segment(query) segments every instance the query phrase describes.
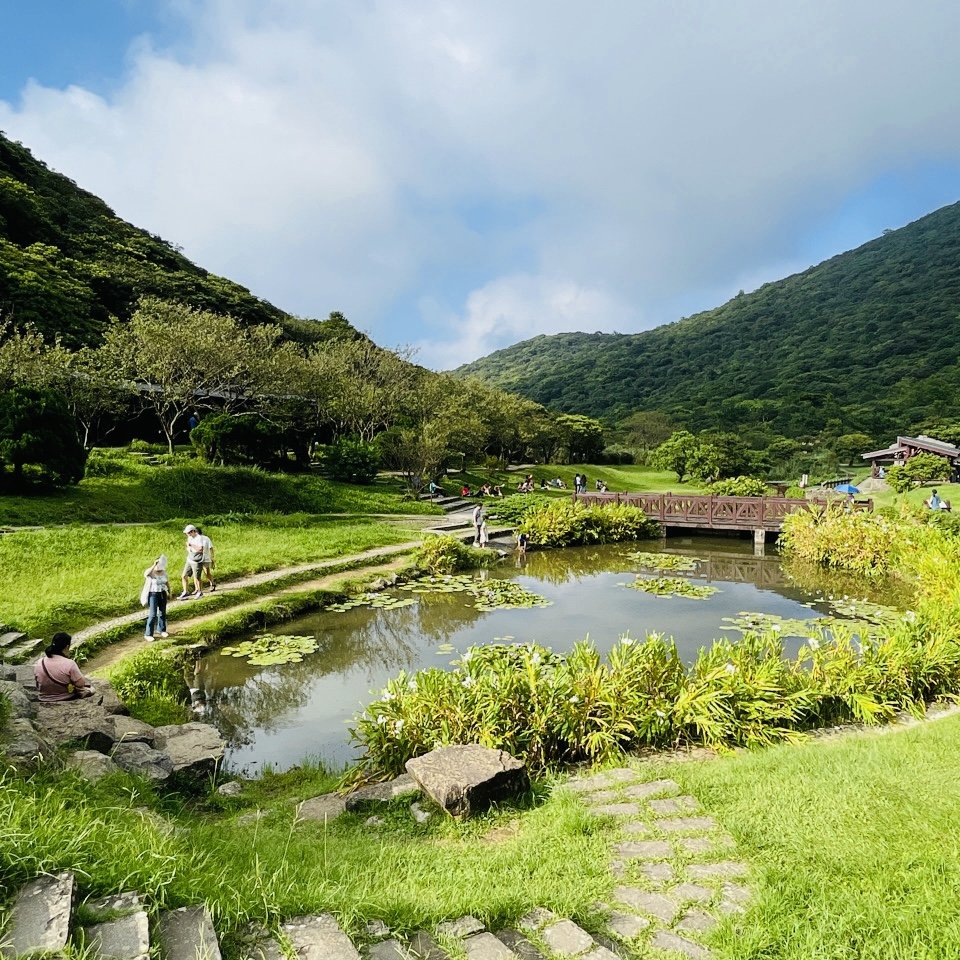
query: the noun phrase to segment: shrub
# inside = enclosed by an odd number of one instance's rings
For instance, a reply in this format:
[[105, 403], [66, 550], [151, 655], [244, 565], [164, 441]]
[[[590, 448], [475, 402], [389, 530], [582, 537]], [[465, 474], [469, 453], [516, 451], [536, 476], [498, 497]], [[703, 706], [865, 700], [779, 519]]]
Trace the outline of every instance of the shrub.
[[342, 439], [324, 448], [323, 466], [332, 479], [350, 483], [369, 484], [375, 479], [380, 465], [380, 453], [375, 445], [349, 439]]
[[168, 448], [166, 444], [153, 443], [139, 439], [132, 439], [128, 447], [130, 452], [152, 454], [164, 454], [168, 452]]
[[755, 477], [743, 476], [718, 480], [709, 485], [708, 489], [709, 493], [719, 496], [737, 496], [760, 497], [767, 496], [769, 491], [765, 482]]
[[516, 524], [530, 512], [541, 509], [555, 502], [554, 498], [533, 494], [518, 494], [499, 499], [488, 506], [488, 515], [506, 524]]
[[172, 657], [155, 648], [149, 648], [124, 660], [111, 671], [109, 679], [121, 700], [126, 704], [132, 716], [154, 725], [168, 723], [183, 722], [187, 715], [186, 705], [189, 701], [189, 688], [184, 676], [181, 664]]
[[787, 488], [785, 495], [787, 498], [794, 499], [806, 499], [806, 490], [798, 485], [792, 485]]
[[579, 502], [556, 500], [525, 515], [516, 530], [529, 534], [531, 543], [545, 547], [561, 547], [586, 544], [621, 542], [659, 536], [659, 524], [647, 518], [641, 508], [625, 505], [598, 505], [586, 506]]
[[904, 527], [893, 522], [885, 517], [865, 512], [848, 513], [835, 507], [824, 510], [797, 511], [784, 518], [780, 544], [784, 552], [823, 566], [847, 569], [871, 576], [884, 572], [890, 567], [895, 551], [904, 545]]
[[494, 552], [472, 548], [453, 537], [442, 535], [426, 538], [414, 553], [415, 567], [422, 572], [436, 575], [453, 573], [459, 570], [471, 569], [491, 564], [498, 558]]
[[257, 413], [232, 414], [220, 413], [205, 417], [190, 432], [191, 441], [200, 456], [208, 462], [223, 465], [251, 465], [269, 468], [276, 467], [285, 460], [286, 438], [283, 430]]

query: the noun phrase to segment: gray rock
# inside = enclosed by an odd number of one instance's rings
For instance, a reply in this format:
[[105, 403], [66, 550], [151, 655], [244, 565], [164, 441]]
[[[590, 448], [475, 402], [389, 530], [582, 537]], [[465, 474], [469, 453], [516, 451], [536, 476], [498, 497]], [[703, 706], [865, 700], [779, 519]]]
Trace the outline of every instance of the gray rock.
[[668, 798], [654, 799], [650, 800], [648, 805], [653, 812], [658, 815], [673, 815], [681, 813], [686, 813], [695, 811], [699, 809], [699, 803], [693, 796], [678, 796]]
[[565, 919], [543, 928], [540, 932], [540, 936], [554, 954], [562, 956], [577, 956], [584, 953], [595, 945], [593, 938], [585, 931], [571, 920]]
[[240, 795], [243, 791], [243, 787], [240, 781], [233, 781], [224, 782], [218, 786], [216, 791], [218, 795], [226, 797], [235, 797]]
[[239, 960], [286, 960], [285, 954], [277, 940], [265, 928], [258, 924], [250, 923], [244, 929], [237, 947]]
[[410, 805], [410, 810], [411, 814], [417, 823], [420, 824], [424, 823], [431, 818], [432, 812], [423, 808], [419, 802], [415, 802]]
[[155, 746], [169, 755], [173, 765], [174, 774], [195, 777], [202, 777], [214, 774], [223, 758], [226, 744], [216, 728], [210, 724], [191, 722], [186, 724], [157, 727]]
[[516, 930], [505, 929], [496, 932], [495, 936], [511, 951], [521, 960], [545, 960], [543, 953], [529, 940]]
[[627, 802], [623, 802], [589, 807], [591, 812], [599, 816], [636, 817], [640, 817], [640, 808], [637, 803]]
[[374, 810], [398, 798], [409, 796], [419, 793], [420, 788], [409, 774], [404, 774], [391, 781], [367, 786], [356, 791], [346, 797], [346, 810], [353, 812], [360, 812]]
[[293, 948], [299, 960], [359, 960], [359, 953], [349, 939], [342, 931], [332, 915], [326, 914], [318, 916], [295, 917], [282, 925], [281, 929]]
[[722, 861], [709, 864], [690, 864], [687, 868], [688, 873], [695, 879], [731, 878], [745, 876], [748, 872], [748, 867], [744, 864], [732, 861]]
[[91, 750], [82, 750], [70, 754], [66, 759], [66, 766], [77, 771], [85, 780], [96, 781], [102, 777], [119, 771], [120, 767], [107, 755]]
[[687, 939], [666, 931], [657, 931], [651, 939], [651, 945], [660, 950], [678, 952], [694, 960], [707, 960], [712, 954], [704, 947]]
[[155, 746], [156, 734], [156, 728], [142, 721], [123, 715], [113, 715], [112, 719], [115, 741], [120, 742], [144, 742], [151, 746]]
[[35, 716], [36, 708], [34, 702], [29, 698], [22, 685], [13, 680], [0, 680], [0, 696], [6, 696], [12, 707], [11, 717], [18, 719], [29, 719]]
[[674, 844], [680, 852], [687, 854], [698, 855], [706, 853], [712, 853], [718, 848], [713, 838], [709, 837], [696, 836], [694, 837], [678, 837], [674, 839]]
[[105, 753], [109, 753], [115, 742], [113, 719], [92, 697], [84, 700], [74, 700], [55, 703], [40, 703], [35, 722], [38, 732], [49, 742], [56, 746], [71, 744]]
[[388, 939], [365, 946], [362, 951], [362, 956], [368, 960], [410, 960], [408, 953], [397, 939]]
[[612, 790], [598, 790], [598, 791], [581, 794], [583, 801], [592, 804], [604, 804], [614, 802], [618, 799], [619, 795], [618, 791]]
[[0, 946], [0, 956], [7, 958], [16, 958], [32, 953], [61, 951], [68, 941], [74, 891], [74, 878], [72, 873], [64, 872], [53, 876], [42, 876], [25, 885], [19, 892], [13, 905], [7, 931]]
[[160, 916], [158, 927], [160, 955], [164, 960], [221, 960], [221, 953], [209, 911], [205, 905], [197, 905], [163, 912]]
[[117, 766], [130, 773], [144, 777], [155, 782], [162, 782], [167, 780], [173, 772], [173, 765], [169, 757], [166, 753], [155, 749], [144, 742], [137, 741], [118, 744], [112, 752], [112, 757]]
[[668, 779], [662, 779], [638, 784], [628, 787], [624, 790], [624, 794], [632, 799], [645, 799], [656, 796], [660, 794], [679, 791], [679, 785], [673, 781]]
[[421, 757], [413, 758], [406, 763], [406, 769], [427, 795], [453, 816], [468, 816], [472, 813], [486, 809], [492, 803], [521, 795], [529, 790], [530, 784], [525, 765], [504, 751], [494, 750], [475, 744], [442, 747]]
[[723, 898], [736, 903], [747, 903], [751, 898], [752, 894], [749, 888], [735, 883], [724, 883], [721, 888], [721, 895]]
[[129, 914], [134, 913], [141, 909], [141, 903], [138, 893], [134, 891], [129, 891], [118, 894], [114, 894], [103, 897], [85, 901], [84, 906], [88, 913], [92, 914], [94, 919], [107, 919], [117, 914]]
[[428, 931], [418, 931], [411, 938], [408, 946], [411, 953], [420, 960], [449, 960], [448, 954], [441, 948]]
[[517, 960], [516, 955], [500, 940], [491, 933], [481, 933], [465, 940], [463, 946], [468, 960]]
[[713, 889], [695, 884], [685, 883], [677, 886], [670, 891], [671, 896], [680, 901], [688, 902], [705, 903], [711, 900], [716, 892]]
[[111, 685], [105, 680], [97, 679], [94, 683], [96, 693], [90, 699], [94, 704], [100, 706], [106, 714], [116, 716], [128, 714], [128, 709], [119, 698]]
[[462, 939], [483, 932], [485, 928], [484, 924], [476, 918], [469, 915], [465, 915], [455, 920], [439, 923], [436, 929], [439, 935], [455, 939]]
[[6, 648], [18, 645], [27, 639], [27, 634], [12, 629], [6, 630], [0, 636], [0, 648]]
[[621, 857], [650, 860], [670, 858], [673, 854], [673, 849], [667, 841], [661, 840], [642, 840], [638, 841], [622, 841], [616, 844], [614, 848], [616, 853]]
[[717, 925], [718, 921], [714, 917], [702, 910], [691, 910], [684, 914], [677, 926], [677, 929], [697, 933], [710, 933]]
[[609, 930], [619, 937], [626, 939], [632, 939], [644, 933], [650, 927], [651, 922], [648, 918], [625, 912], [615, 911], [609, 917], [607, 923]]
[[334, 819], [344, 813], [346, 809], [344, 799], [333, 793], [330, 793], [311, 798], [301, 802], [298, 806], [296, 816], [297, 821], [316, 821], [325, 822]]
[[4, 734], [4, 739], [0, 746], [0, 750], [12, 764], [18, 767], [29, 770], [38, 768], [42, 763], [52, 760], [55, 754], [53, 746], [39, 734], [28, 719], [12, 719], [8, 724]]
[[623, 824], [621, 829], [624, 833], [635, 836], [650, 836], [653, 832], [651, 827], [647, 824], [640, 821], [630, 821]]
[[364, 821], [364, 825], [370, 827], [378, 827], [383, 825], [386, 821], [381, 817], [373, 815], [369, 817]]
[[682, 832], [697, 832], [711, 830], [719, 827], [717, 822], [711, 815], [701, 817], [681, 817], [664, 819], [657, 822], [657, 827], [662, 831], [671, 833]]
[[364, 928], [366, 935], [375, 939], [387, 939], [390, 935], [390, 929], [384, 921], [378, 919], [367, 922]]
[[642, 913], [653, 916], [667, 923], [671, 923], [680, 911], [680, 905], [674, 900], [662, 894], [650, 892], [636, 887], [624, 886], [617, 886], [614, 890], [613, 896], [618, 901]]
[[640, 872], [648, 879], [659, 884], [674, 880], [675, 872], [673, 865], [667, 862], [656, 862], [654, 863], [644, 863], [640, 865]]
[[110, 960], [145, 960], [149, 953], [149, 926], [146, 911], [140, 910], [133, 913], [87, 927], [84, 931], [86, 943], [91, 947], [94, 956]]
[[583, 955], [582, 960], [620, 960], [618, 954], [606, 946], [598, 945], [587, 953]]
[[548, 924], [554, 922], [559, 919], [556, 914], [548, 909], [540, 907], [535, 907], [522, 917], [518, 923], [518, 927], [522, 930], [535, 933]]

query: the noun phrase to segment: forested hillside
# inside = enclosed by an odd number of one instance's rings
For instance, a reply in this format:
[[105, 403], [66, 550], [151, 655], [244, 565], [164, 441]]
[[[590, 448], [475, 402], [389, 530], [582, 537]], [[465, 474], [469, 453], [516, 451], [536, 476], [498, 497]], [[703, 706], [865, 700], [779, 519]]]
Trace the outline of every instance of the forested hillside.
[[491, 383], [557, 409], [619, 419], [637, 410], [659, 410], [694, 428], [738, 429], [750, 424], [793, 437], [812, 433], [837, 420], [844, 431], [860, 430], [880, 438], [934, 416], [960, 416], [960, 370], [957, 341], [960, 334], [960, 204], [954, 204], [806, 271], [739, 296], [718, 308], [636, 335], [573, 333], [538, 337], [494, 353], [456, 371], [457, 375], [478, 374]]
[[128, 319], [141, 296], [150, 295], [233, 316], [245, 324], [279, 323], [295, 339], [311, 341], [332, 335], [357, 335], [344, 321], [316, 323], [294, 318], [230, 280], [209, 273], [191, 262], [167, 242], [119, 219], [102, 200], [78, 187], [71, 180], [49, 169], [24, 147], [0, 134], [0, 320], [9, 320], [19, 326], [31, 324], [46, 336], [60, 335], [69, 347], [96, 343], [111, 316]]

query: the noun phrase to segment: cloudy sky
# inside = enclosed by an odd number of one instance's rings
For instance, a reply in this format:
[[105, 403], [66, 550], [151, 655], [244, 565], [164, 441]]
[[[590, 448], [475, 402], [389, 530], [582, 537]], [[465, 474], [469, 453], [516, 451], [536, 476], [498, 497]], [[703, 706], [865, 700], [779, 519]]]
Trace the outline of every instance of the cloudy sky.
[[532, 335], [572, 330], [636, 332], [718, 304], [737, 292], [789, 274], [960, 198], [960, 4], [937, 0], [604, 0], [198, 0], [3, 0], [0, 45], [0, 129], [110, 204], [120, 216], [177, 244], [197, 263], [240, 282], [290, 312], [316, 318], [338, 309], [383, 345], [415, 344], [423, 364], [446, 369]]

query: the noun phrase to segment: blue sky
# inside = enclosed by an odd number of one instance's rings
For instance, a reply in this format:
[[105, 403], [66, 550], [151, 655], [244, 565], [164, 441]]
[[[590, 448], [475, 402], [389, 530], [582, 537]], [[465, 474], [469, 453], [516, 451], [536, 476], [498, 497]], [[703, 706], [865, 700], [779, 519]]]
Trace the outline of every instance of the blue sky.
[[636, 332], [718, 304], [733, 295], [802, 269], [960, 198], [960, 5], [886, 0], [802, 3], [609, 0], [595, 11], [574, 0], [462, 0], [337, 0], [5, 0], [0, 45], [0, 129], [113, 206], [119, 215], [181, 246], [195, 262], [239, 281], [290, 312], [316, 318], [338, 309], [384, 345], [415, 344], [425, 364], [444, 369], [530, 336], [568, 330]]

